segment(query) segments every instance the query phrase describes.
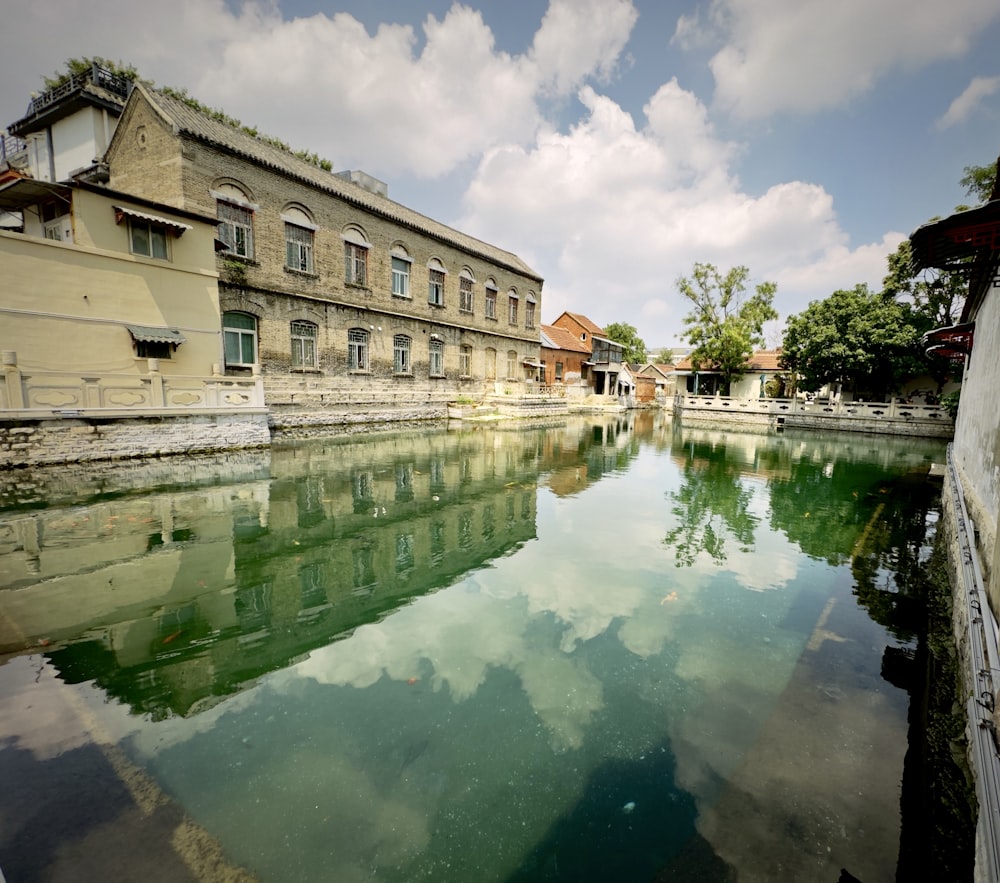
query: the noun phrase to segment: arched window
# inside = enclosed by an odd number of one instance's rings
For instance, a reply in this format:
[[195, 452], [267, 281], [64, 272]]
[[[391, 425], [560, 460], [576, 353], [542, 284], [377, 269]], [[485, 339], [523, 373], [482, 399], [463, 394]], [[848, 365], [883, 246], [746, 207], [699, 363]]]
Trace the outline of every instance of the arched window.
[[231, 311], [223, 313], [224, 358], [227, 366], [247, 367], [254, 365], [257, 361], [257, 321], [254, 316], [241, 312]]
[[459, 375], [463, 377], [471, 377], [472, 371], [471, 365], [472, 361], [472, 345], [462, 345], [460, 349]]
[[441, 261], [436, 258], [432, 258], [428, 263], [428, 271], [429, 275], [428, 288], [428, 301], [431, 305], [438, 306], [444, 306], [444, 288], [446, 271]]
[[474, 276], [469, 268], [463, 268], [459, 276], [459, 292], [460, 296], [459, 305], [460, 312], [472, 313], [474, 309], [473, 287], [475, 280]]
[[393, 339], [394, 365], [394, 372], [398, 374], [408, 374], [412, 373], [411, 362], [411, 339], [408, 335], [396, 334]]
[[286, 253], [286, 267], [299, 272], [313, 273], [313, 261], [314, 239], [316, 227], [307, 213], [301, 208], [297, 206], [288, 206], [281, 214], [285, 227]]
[[525, 327], [532, 330], [535, 326], [536, 298], [533, 292], [528, 291], [525, 298]]
[[290, 323], [291, 341], [291, 364], [293, 368], [317, 368], [317, 327], [314, 323], [302, 321], [294, 321]]
[[509, 350], [507, 353], [507, 372], [506, 376], [508, 380], [513, 380], [517, 379], [517, 354], [515, 350]]
[[433, 336], [429, 342], [429, 375], [432, 377], [439, 377], [444, 375], [443, 356], [444, 358], [444, 342], [440, 339]]
[[226, 253], [250, 259], [254, 258], [253, 216], [258, 206], [252, 203], [246, 192], [234, 184], [224, 183], [209, 192], [216, 199], [218, 223], [218, 239], [226, 245]]
[[411, 259], [405, 248], [397, 243], [391, 250], [392, 293], [394, 296], [407, 298], [411, 297], [410, 290], [410, 281]]
[[361, 228], [352, 225], [344, 229], [342, 236], [344, 242], [345, 266], [345, 283], [353, 285], [367, 287], [368, 283], [367, 267], [368, 263], [368, 254], [371, 247], [364, 232]]
[[348, 369], [352, 371], [369, 371], [369, 333], [366, 329], [353, 328], [348, 330]]
[[511, 325], [517, 325], [518, 319], [518, 310], [519, 298], [516, 290], [512, 288], [508, 292], [508, 323]]
[[485, 285], [485, 318], [494, 320], [498, 317], [496, 311], [498, 290], [496, 282], [491, 278], [487, 278]]

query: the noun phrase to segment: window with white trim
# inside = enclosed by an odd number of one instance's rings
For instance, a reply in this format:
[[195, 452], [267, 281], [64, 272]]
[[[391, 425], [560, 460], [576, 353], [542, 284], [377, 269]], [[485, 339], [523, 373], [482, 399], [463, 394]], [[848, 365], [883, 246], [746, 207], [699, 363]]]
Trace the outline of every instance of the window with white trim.
[[496, 313], [497, 297], [498, 290], [495, 285], [488, 281], [485, 290], [485, 318], [490, 319], [497, 319]]
[[399, 374], [412, 374], [411, 361], [411, 338], [406, 335], [399, 334], [394, 336], [393, 341], [394, 367], [394, 373]]
[[363, 329], [353, 328], [348, 330], [348, 368], [352, 371], [369, 371], [369, 332]]
[[508, 293], [508, 323], [511, 325], [517, 325], [518, 317], [518, 310], [519, 298], [515, 291], [512, 288]]
[[444, 343], [440, 340], [431, 340], [429, 343], [429, 373], [431, 377], [439, 377], [444, 375], [444, 369], [443, 365], [444, 355]]
[[460, 297], [459, 304], [459, 308], [461, 312], [472, 313], [474, 308], [473, 289], [474, 280], [468, 273], [468, 271], [463, 271], [459, 278], [459, 293]]
[[513, 350], [507, 351], [507, 374], [506, 376], [508, 380], [515, 380], [517, 373], [517, 353]]
[[218, 238], [225, 244], [227, 253], [250, 259], [254, 258], [253, 219], [253, 213], [250, 208], [226, 201], [220, 200], [217, 204], [218, 228]]
[[129, 217], [130, 246], [132, 254], [164, 260], [168, 260], [167, 243], [167, 233], [165, 228], [150, 222]]
[[409, 257], [402, 248], [398, 247], [392, 249], [391, 259], [392, 291], [393, 296], [410, 298], [410, 278], [411, 262]]
[[535, 326], [535, 322], [536, 300], [532, 292], [528, 292], [526, 296], [525, 317], [525, 327], [532, 330]]
[[257, 360], [257, 319], [253, 316], [242, 312], [230, 311], [223, 314], [224, 357], [227, 366], [242, 367], [248, 367], [254, 365]]
[[459, 375], [465, 377], [470, 377], [472, 373], [471, 369], [472, 353], [472, 345], [463, 345], [460, 347], [459, 360]]
[[317, 368], [317, 327], [314, 323], [301, 321], [294, 321], [290, 323], [291, 345], [291, 364], [293, 368]]
[[286, 267], [293, 270], [306, 273], [313, 273], [314, 230], [286, 218], [285, 223], [286, 255]]
[[437, 306], [444, 306], [445, 268], [438, 259], [432, 259], [428, 265], [428, 272], [429, 276], [428, 287], [428, 300], [429, 304]]
[[355, 227], [349, 227], [344, 231], [345, 283], [353, 285], [367, 287], [368, 281], [367, 265], [370, 245], [362, 231]]

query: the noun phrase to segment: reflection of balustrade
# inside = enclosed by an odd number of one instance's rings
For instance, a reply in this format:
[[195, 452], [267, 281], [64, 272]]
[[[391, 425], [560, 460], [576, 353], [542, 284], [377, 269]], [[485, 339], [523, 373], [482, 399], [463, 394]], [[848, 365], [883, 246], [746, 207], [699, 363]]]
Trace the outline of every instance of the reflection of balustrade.
[[138, 416], [154, 413], [178, 413], [256, 409], [265, 407], [262, 380], [259, 374], [246, 378], [224, 377], [218, 374], [208, 377], [160, 374], [159, 360], [149, 359], [147, 372], [131, 374], [104, 372], [75, 373], [48, 371], [23, 372], [17, 365], [16, 353], [6, 351], [3, 355], [3, 373], [0, 377], [0, 414], [16, 412], [16, 416], [78, 416], [92, 412], [124, 414]]
[[732, 414], [757, 414], [783, 416], [792, 414], [813, 417], [904, 422], [923, 421], [948, 425], [952, 419], [940, 405], [902, 403], [895, 399], [887, 403], [858, 402], [837, 400], [833, 401], [766, 398], [762, 399], [742, 399], [718, 396], [703, 396], [680, 393], [675, 398], [675, 406], [684, 410]]

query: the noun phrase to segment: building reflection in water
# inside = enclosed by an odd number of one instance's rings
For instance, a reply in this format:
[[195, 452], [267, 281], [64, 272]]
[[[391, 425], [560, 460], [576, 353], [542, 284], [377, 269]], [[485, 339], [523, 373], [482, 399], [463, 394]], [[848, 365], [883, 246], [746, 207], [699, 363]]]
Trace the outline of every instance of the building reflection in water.
[[[44, 651], [67, 683], [93, 681], [136, 711], [157, 718], [192, 714], [393, 610], [413, 598], [451, 584], [536, 537], [536, 490], [541, 481], [557, 493], [572, 493], [628, 462], [638, 449], [634, 417], [571, 422], [542, 430], [500, 425], [456, 432], [432, 431], [286, 444], [269, 452], [190, 459], [172, 475], [162, 462], [151, 468], [106, 474], [96, 481], [95, 470], [78, 470], [75, 494], [73, 470], [39, 474], [36, 488], [50, 508], [0, 514], [0, 603], [0, 654]], [[652, 428], [651, 415], [644, 415], [643, 432]]]

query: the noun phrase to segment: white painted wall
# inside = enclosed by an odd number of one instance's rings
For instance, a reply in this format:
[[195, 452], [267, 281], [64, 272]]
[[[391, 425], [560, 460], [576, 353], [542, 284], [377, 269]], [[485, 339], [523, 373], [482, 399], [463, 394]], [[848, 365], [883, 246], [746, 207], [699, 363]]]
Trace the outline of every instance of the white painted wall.
[[1000, 508], [1000, 287], [994, 285], [975, 318], [976, 323], [973, 352], [966, 366], [956, 427], [953, 453], [962, 474], [966, 497], [987, 548], [997, 540], [997, 521]]

